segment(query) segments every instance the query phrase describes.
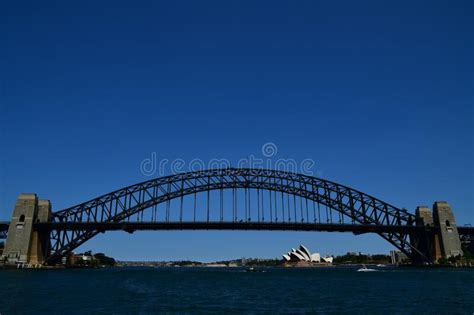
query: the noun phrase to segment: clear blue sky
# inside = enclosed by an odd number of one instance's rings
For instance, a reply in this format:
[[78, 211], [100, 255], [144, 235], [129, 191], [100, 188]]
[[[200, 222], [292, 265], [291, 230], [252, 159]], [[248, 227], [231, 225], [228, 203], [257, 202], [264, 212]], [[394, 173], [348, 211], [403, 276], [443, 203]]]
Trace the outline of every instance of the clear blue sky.
[[[9, 220], [18, 193], [35, 191], [40, 197], [51, 199], [56, 211], [121, 187], [149, 179], [140, 173], [140, 163], [156, 151], [160, 159], [227, 158], [234, 161], [252, 154], [259, 155], [262, 144], [272, 141], [278, 145], [278, 157], [315, 160], [317, 170], [322, 177], [351, 186], [412, 211], [418, 205], [430, 205], [436, 200], [447, 200], [453, 206], [458, 224], [474, 223], [474, 62], [474, 9], [472, 1], [270, 1], [266, 2], [248, 1], [129, 1], [58, 1], [4, 2], [0, 11], [1, 144], [0, 165], [0, 219]], [[102, 234], [81, 248], [105, 252], [121, 259], [187, 259], [208, 260], [247, 256], [275, 257], [300, 243], [322, 253], [342, 253], [348, 251], [387, 252], [392, 248], [376, 236], [354, 236], [350, 234], [275, 232], [138, 232], [132, 235], [120, 232]]]

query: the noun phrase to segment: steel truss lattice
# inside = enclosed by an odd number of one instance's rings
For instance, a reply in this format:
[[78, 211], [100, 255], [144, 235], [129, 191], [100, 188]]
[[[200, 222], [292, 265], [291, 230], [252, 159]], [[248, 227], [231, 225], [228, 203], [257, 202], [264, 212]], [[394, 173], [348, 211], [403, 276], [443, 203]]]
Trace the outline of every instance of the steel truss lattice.
[[[233, 190], [255, 190], [259, 193], [270, 192], [270, 203], [273, 193], [288, 196], [295, 196], [326, 207], [337, 212], [342, 217], [349, 218], [350, 224], [369, 226], [412, 226], [415, 217], [403, 209], [398, 208], [365, 193], [330, 181], [300, 174], [274, 170], [256, 169], [227, 168], [185, 173], [158, 178], [120, 189], [72, 207], [53, 213], [51, 224], [58, 226], [50, 231], [51, 245], [48, 263], [56, 263], [66, 254], [101, 232], [100, 230], [80, 229], [69, 230], [60, 226], [72, 223], [88, 225], [126, 222], [132, 216], [140, 216], [145, 210], [170, 201], [181, 199], [186, 196], [214, 191]], [[410, 245], [409, 233], [392, 231], [376, 233], [409, 256], [423, 255]], [[226, 216], [222, 213], [218, 222], [248, 223], [247, 215], [244, 219]], [[209, 223], [209, 213], [206, 220], [193, 221], [193, 223]], [[316, 217], [313, 223], [306, 219], [305, 224], [316, 224]], [[179, 222], [186, 223], [181, 214]], [[289, 231], [294, 223], [288, 221]], [[286, 222], [281, 221], [275, 224], [282, 225]], [[170, 222], [168, 216], [165, 221]]]

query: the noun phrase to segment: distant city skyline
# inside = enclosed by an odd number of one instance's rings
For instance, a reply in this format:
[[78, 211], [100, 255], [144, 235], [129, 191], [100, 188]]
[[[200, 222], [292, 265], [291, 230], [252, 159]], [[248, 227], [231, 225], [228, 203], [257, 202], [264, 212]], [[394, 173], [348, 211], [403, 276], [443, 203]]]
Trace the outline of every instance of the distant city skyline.
[[[144, 173], [144, 161], [182, 160], [188, 165], [197, 158], [206, 163], [214, 159], [227, 159], [233, 166], [250, 155], [262, 158], [262, 145], [273, 142], [278, 149], [272, 159], [310, 160], [315, 161], [310, 170], [317, 176], [358, 189], [411, 212], [419, 205], [430, 206], [439, 199], [451, 203], [458, 224], [474, 223], [474, 161], [473, 19], [463, 7], [441, 2], [386, 3], [264, 2], [233, 2], [230, 8], [223, 8], [219, 1], [205, 7], [198, 3], [149, 3], [145, 6], [130, 8], [120, 1], [88, 4], [57, 3], [49, 6], [33, 2], [28, 7], [11, 1], [0, 14], [4, 25], [2, 36], [5, 48], [0, 53], [1, 78], [4, 92], [0, 97], [0, 221], [9, 220], [18, 194], [31, 191], [52, 201], [54, 212], [120, 188], [162, 175], [159, 169], [151, 174]], [[387, 253], [394, 248], [376, 235], [312, 232], [173, 231], [169, 232], [106, 232], [91, 240], [77, 250], [101, 252], [120, 260], [198, 260], [203, 262], [245, 257], [276, 258], [296, 244], [304, 244], [320, 253], [338, 255], [348, 252]], [[167, 165], [163, 176], [173, 171]], [[472, 2], [460, 2], [472, 9]]]

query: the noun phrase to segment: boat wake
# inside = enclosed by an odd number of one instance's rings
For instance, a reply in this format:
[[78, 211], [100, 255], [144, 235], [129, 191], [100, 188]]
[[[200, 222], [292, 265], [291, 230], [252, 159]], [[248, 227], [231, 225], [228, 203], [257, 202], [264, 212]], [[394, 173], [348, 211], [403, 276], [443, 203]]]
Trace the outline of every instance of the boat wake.
[[367, 265], [362, 265], [362, 268], [358, 269], [357, 272], [376, 272], [379, 270], [368, 268], [365, 266]]

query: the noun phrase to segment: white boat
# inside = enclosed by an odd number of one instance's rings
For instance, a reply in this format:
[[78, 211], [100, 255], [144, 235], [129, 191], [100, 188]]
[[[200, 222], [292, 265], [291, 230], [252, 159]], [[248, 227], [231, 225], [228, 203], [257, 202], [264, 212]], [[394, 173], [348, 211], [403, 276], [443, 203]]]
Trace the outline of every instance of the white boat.
[[364, 265], [363, 263], [362, 268], [358, 269], [357, 272], [374, 272], [378, 270], [374, 269], [367, 268], [365, 264]]
[[377, 267], [386, 267], [386, 265], [384, 264], [377, 264]]

